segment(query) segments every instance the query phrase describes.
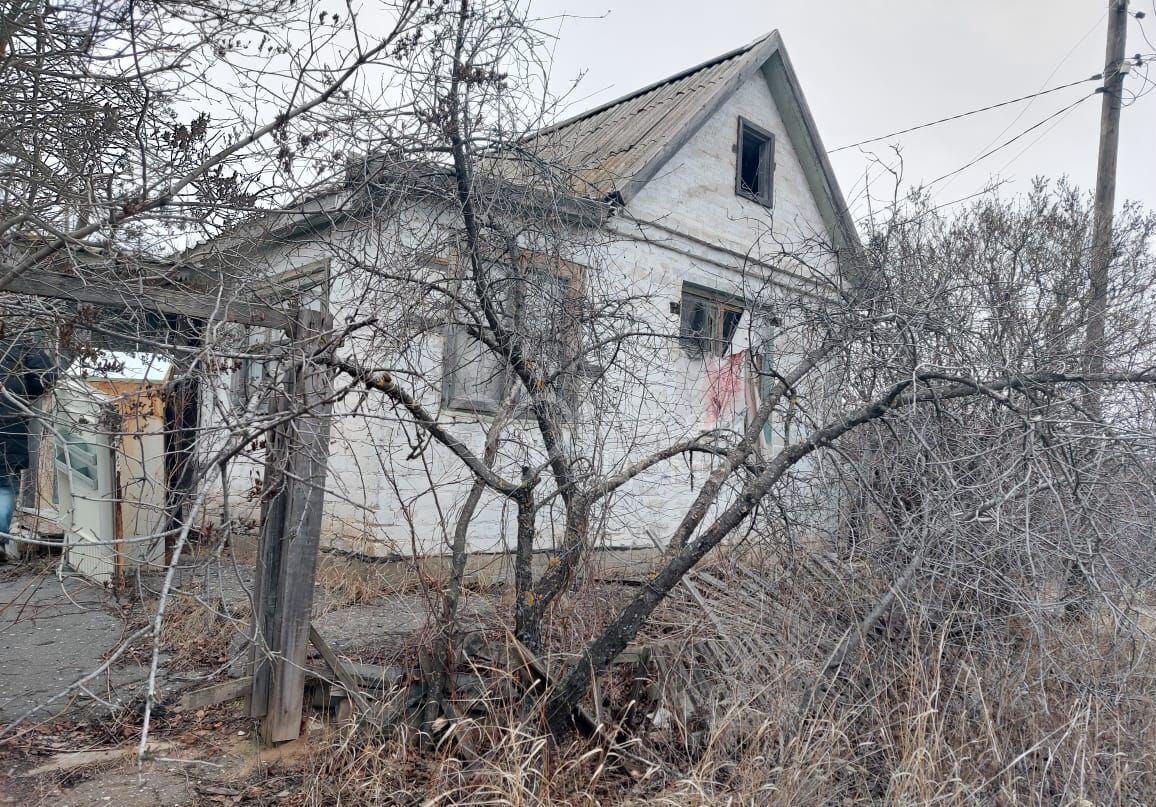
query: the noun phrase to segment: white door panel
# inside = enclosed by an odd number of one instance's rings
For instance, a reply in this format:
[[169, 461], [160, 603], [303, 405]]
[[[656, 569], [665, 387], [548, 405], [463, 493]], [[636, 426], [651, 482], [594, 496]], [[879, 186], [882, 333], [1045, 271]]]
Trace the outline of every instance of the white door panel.
[[55, 444], [61, 521], [64, 529], [67, 561], [75, 570], [99, 582], [112, 582], [117, 570], [116, 491], [115, 459], [110, 435], [101, 433], [101, 424], [110, 422], [101, 412], [108, 404], [108, 399], [85, 384], [69, 380], [59, 384], [56, 392], [57, 408]]

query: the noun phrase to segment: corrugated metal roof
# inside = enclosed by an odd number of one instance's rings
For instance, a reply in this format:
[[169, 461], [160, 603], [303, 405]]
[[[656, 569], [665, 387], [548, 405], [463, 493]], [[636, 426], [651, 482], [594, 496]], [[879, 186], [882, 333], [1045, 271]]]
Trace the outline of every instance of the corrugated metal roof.
[[[599, 221], [617, 205], [627, 205], [630, 199], [726, 100], [746, 80], [761, 70], [783, 118], [785, 132], [801, 161], [808, 186], [838, 247], [858, 244], [855, 229], [780, 36], [774, 31], [754, 42], [539, 131], [482, 158], [475, 173], [475, 190], [485, 195], [517, 191], [521, 212], [563, 214], [570, 220]], [[263, 222], [263, 231], [254, 220], [231, 234], [233, 247], [295, 237], [307, 230], [314, 238], [367, 198], [358, 182], [353, 190], [307, 203]], [[430, 190], [430, 183], [386, 184], [391, 192]], [[195, 250], [199, 254], [222, 243], [220, 237]], [[381, 155], [366, 156], [364, 169], [372, 168]], [[369, 171], [371, 184], [389, 172]], [[445, 165], [437, 164], [443, 179], [451, 175]], [[310, 215], [310, 204], [321, 209]]]
[[642, 173], [662, 152], [665, 146], [691, 126], [705, 109], [718, 100], [718, 96], [751, 63], [751, 56], [772, 34], [750, 44], [538, 132], [526, 145], [542, 159], [565, 165], [574, 178], [573, 185], [581, 194], [605, 197], [622, 189], [624, 184]]

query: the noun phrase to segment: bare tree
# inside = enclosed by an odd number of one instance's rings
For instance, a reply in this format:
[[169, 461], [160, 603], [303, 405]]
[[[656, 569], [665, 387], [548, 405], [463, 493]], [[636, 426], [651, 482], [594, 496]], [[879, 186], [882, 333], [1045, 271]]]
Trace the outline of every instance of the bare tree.
[[[752, 270], [748, 279], [778, 309], [799, 313], [780, 325], [784, 350], [756, 368], [767, 380], [766, 394], [739, 429], [655, 429], [631, 415], [655, 378], [645, 367], [679, 335], [654, 326], [652, 295], [631, 293], [613, 262], [615, 236], [605, 228], [610, 204], [576, 196], [564, 159], [535, 147], [530, 135], [540, 122], [535, 28], [507, 6], [463, 3], [439, 19], [438, 33], [408, 68], [416, 120], [382, 132], [382, 147], [352, 174], [336, 210], [359, 204], [348, 229], [325, 243], [342, 283], [357, 293], [338, 305], [349, 322], [362, 323], [333, 364], [353, 383], [384, 394], [384, 407], [360, 401], [360, 412], [383, 422], [416, 427], [408, 460], [426, 462], [426, 438], [446, 449], [476, 486], [456, 518], [446, 518], [446, 546], [455, 554], [456, 592], [471, 519], [486, 494], [508, 502], [513, 528], [516, 634], [531, 650], [543, 650], [545, 620], [599, 539], [600, 525], [630, 503], [630, 484], [677, 459], [696, 455], [704, 477], [668, 539], [669, 550], [656, 575], [586, 649], [551, 696], [551, 713], [563, 723], [593, 678], [626, 646], [688, 571], [769, 505], [779, 512], [798, 487], [829, 484], [814, 478], [829, 452], [868, 451], [873, 460], [906, 452], [884, 440], [856, 442], [876, 422], [890, 431], [911, 425], [912, 462], [959, 474], [944, 457], [951, 451], [984, 452], [985, 439], [1005, 445], [1008, 423], [1029, 424], [1032, 434], [1071, 448], [1071, 440], [1119, 439], [1106, 423], [1071, 436], [1087, 419], [1070, 393], [1089, 383], [1147, 385], [1153, 379], [1147, 362], [1150, 220], [1134, 210], [1120, 229], [1114, 362], [1094, 379], [1079, 368], [1087, 229], [1085, 208], [1076, 191], [1039, 188], [1017, 208], [986, 199], [953, 223], [920, 197], [881, 225], [854, 266], [826, 274], [817, 267], [804, 287], [772, 283]], [[919, 522], [927, 494], [894, 475], [860, 467], [865, 492], [884, 484], [883, 512], [904, 530]], [[466, 404], [498, 416], [491, 421], [445, 419], [438, 407], [464, 383], [467, 392], [487, 388], [486, 400]], [[1004, 495], [1001, 480], [1019, 492], [1022, 465], [977, 486], [965, 509]], [[1087, 458], [1056, 467], [1052, 449], [1032, 473], [1088, 476]], [[554, 526], [561, 536], [543, 572], [533, 572], [532, 551]], [[988, 431], [954, 438], [942, 435], [944, 412]], [[1095, 541], [1063, 549], [1075, 566], [1095, 564]], [[765, 427], [790, 421], [796, 429], [767, 450]], [[794, 246], [786, 258], [814, 268], [824, 264]], [[893, 556], [904, 565], [920, 554], [898, 545]], [[388, 473], [404, 474], [396, 454], [382, 458]], [[449, 361], [439, 358], [443, 335], [451, 345]], [[807, 514], [787, 513], [788, 520], [807, 522]]]
[[[1019, 208], [984, 199], [954, 224], [920, 198], [880, 226], [853, 269], [825, 275], [816, 270], [805, 288], [772, 284], [752, 273], [764, 296], [800, 315], [781, 327], [789, 349], [757, 368], [768, 380], [766, 396], [739, 429], [638, 434], [637, 397], [626, 388], [644, 378], [648, 358], [679, 336], [653, 327], [653, 298], [625, 290], [611, 260], [614, 236], [605, 234], [607, 203], [576, 199], [565, 162], [531, 145], [540, 105], [526, 103], [533, 89], [535, 30], [500, 3], [489, 13], [466, 2], [440, 20], [440, 33], [409, 69], [421, 110], [413, 127], [389, 130], [379, 151], [351, 180], [365, 198], [360, 235], [328, 243], [358, 295], [345, 318], [364, 323], [334, 365], [356, 384], [384, 394], [383, 423], [410, 423], [453, 456], [476, 486], [448, 533], [460, 579], [465, 536], [483, 490], [508, 502], [514, 515], [515, 632], [533, 651], [544, 648], [543, 623], [599, 538], [599, 525], [630, 500], [616, 495], [645, 474], [689, 455], [706, 457], [702, 484], [668, 540], [670, 549], [657, 574], [587, 648], [552, 694], [551, 713], [563, 723], [593, 678], [622, 650], [687, 572], [768, 505], [779, 506], [799, 483], [810, 485], [826, 454], [867, 450], [873, 462], [903, 451], [885, 440], [855, 442], [875, 422], [891, 431], [911, 423], [912, 474], [929, 464], [955, 475], [946, 453], [1006, 444], [1008, 423], [1028, 424], [1041, 441], [1102, 440], [1115, 446], [1118, 436], [1107, 424], [1088, 423], [1071, 393], [1088, 384], [1143, 386], [1153, 381], [1147, 357], [1150, 220], [1134, 210], [1119, 232], [1116, 361], [1094, 378], [1079, 369], [1079, 337], [1083, 317], [1086, 214], [1078, 193], [1039, 187]], [[490, 385], [498, 415], [479, 444], [476, 427], [443, 419], [438, 402], [465, 367], [473, 387]], [[892, 474], [860, 467], [865, 492], [884, 484], [883, 508], [891, 522], [909, 530], [927, 505], [925, 493]], [[1012, 463], [1008, 472], [978, 485], [964, 509], [1004, 495], [1000, 480], [1019, 492], [1023, 466]], [[532, 571], [532, 553], [546, 524], [560, 526], [557, 552], [540, 575]], [[1031, 473], [1087, 478], [1088, 458], [1057, 466], [1051, 449]], [[968, 431], [966, 439], [939, 436], [945, 421], [925, 409], [984, 426], [990, 437]], [[793, 420], [797, 429], [770, 452], [762, 441], [767, 424]], [[1063, 549], [1075, 567], [1095, 564], [1097, 541]], [[441, 336], [459, 340], [448, 367], [436, 358]], [[905, 565], [921, 554], [897, 545], [894, 557]], [[599, 448], [613, 438], [624, 449], [613, 456]], [[424, 455], [423, 438], [415, 436], [410, 459]], [[819, 264], [796, 249], [788, 256], [805, 265]], [[586, 407], [566, 406], [576, 387]], [[566, 274], [581, 266], [580, 292]], [[598, 437], [588, 442], [575, 438], [576, 429]], [[386, 301], [417, 300], [402, 310]], [[555, 507], [557, 521], [540, 517]]]
[[[326, 397], [337, 439], [372, 446], [374, 467], [331, 469], [326, 494], [353, 503], [371, 532], [381, 507], [359, 483], [372, 476], [395, 502], [404, 539], [422, 550], [412, 509], [428, 500], [453, 566], [440, 614], [446, 674], [471, 542], [510, 550], [514, 558], [513, 632], [533, 653], [550, 649], [549, 626], [612, 523], [643, 511], [641, 488], [676, 481], [691, 493], [673, 514], [657, 571], [596, 634], [550, 692], [546, 711], [559, 734], [598, 677], [699, 563], [730, 541], [763, 540], [775, 553], [826, 551], [866, 565], [890, 587], [835, 643], [811, 692], [844, 668], [898, 602], [943, 622], [967, 608], [987, 616], [1046, 609], [1095, 596], [1117, 609], [1130, 584], [1146, 578], [1150, 453], [1152, 217], [1130, 207], [1118, 224], [1104, 371], [1089, 374], [1080, 364], [1088, 296], [1085, 267], [1091, 238], [1085, 199], [1069, 187], [1040, 185], [1024, 200], [982, 199], [952, 218], [920, 195], [871, 224], [862, 251], [840, 265], [821, 235], [795, 245], [767, 243], [740, 273], [753, 305], [747, 329], [776, 328], [776, 351], [750, 350], [747, 360], [763, 394], [739, 421], [706, 425], [697, 417], [653, 419], [673, 371], [661, 361], [684, 350], [677, 325], [660, 316], [663, 296], [624, 273], [615, 200], [587, 196], [566, 159], [533, 137], [558, 106], [547, 90], [541, 33], [518, 2], [401, 3], [372, 45], [358, 20], [315, 24], [313, 10], [282, 36], [266, 30], [283, 62], [272, 74], [238, 72], [276, 88], [239, 111], [238, 131], [200, 115], [183, 124], [164, 116], [186, 109], [171, 86], [153, 106], [149, 81], [171, 67], [178, 88], [192, 88], [187, 66], [217, 70], [219, 35], [184, 17], [188, 54], [207, 47], [204, 63], [156, 49], [157, 69], [137, 67], [131, 48], [109, 60], [139, 115], [95, 109], [84, 138], [50, 128], [5, 150], [14, 181], [6, 186], [4, 283], [14, 283], [61, 251], [143, 245], [194, 214], [237, 227], [171, 261], [135, 261], [135, 277], [104, 261], [75, 261], [72, 271], [120, 290], [143, 313], [139, 275], [180, 269], [227, 283], [222, 302], [259, 300], [274, 308], [329, 303], [337, 320], [322, 352], [210, 322], [193, 345], [178, 345], [188, 377], [204, 380], [217, 433], [192, 475], [205, 487], [221, 478], [221, 522], [234, 524], [229, 488], [238, 482], [267, 498], [265, 435], [306, 413], [262, 408], [286, 363], [324, 363], [339, 376]], [[302, 54], [302, 43], [328, 44], [333, 24], [340, 59], [326, 67]], [[18, 18], [47, 42], [68, 41], [74, 17], [60, 18], [48, 36], [31, 15]], [[261, 370], [238, 393], [221, 376], [239, 366]], [[57, 43], [53, 59], [97, 59], [112, 43], [75, 53]], [[1103, 411], [1091, 414], [1081, 404], [1089, 384], [1103, 390]], [[258, 216], [236, 223], [234, 207], [261, 202]], [[799, 271], [790, 279], [764, 270], [771, 258]], [[1092, 588], [1065, 594], [1056, 584], [1067, 576]], [[546, 544], [554, 551], [538, 566], [534, 551]], [[319, 266], [318, 280], [293, 270]], [[59, 85], [52, 98], [75, 103]], [[92, 191], [89, 175], [108, 176]]]
[[[248, 213], [257, 199], [280, 204], [324, 181], [349, 140], [331, 147], [320, 110], [340, 106], [378, 62], [386, 62], [421, 26], [418, 4], [403, 2], [382, 10], [374, 37], [365, 40], [356, 22], [310, 4], [299, 8], [290, 3], [49, 3], [14, 0], [4, 4], [0, 47], [5, 125], [0, 134], [0, 244], [4, 260], [0, 288], [9, 288], [22, 274], [55, 266], [49, 260], [59, 251], [99, 248], [128, 262], [141, 249], [163, 257], [181, 246], [182, 234], [210, 235]], [[137, 261], [136, 279], [190, 279], [186, 275], [155, 278], [156, 267]], [[123, 281], [128, 270], [121, 265], [108, 280]], [[93, 276], [99, 265], [89, 260], [85, 270]]]

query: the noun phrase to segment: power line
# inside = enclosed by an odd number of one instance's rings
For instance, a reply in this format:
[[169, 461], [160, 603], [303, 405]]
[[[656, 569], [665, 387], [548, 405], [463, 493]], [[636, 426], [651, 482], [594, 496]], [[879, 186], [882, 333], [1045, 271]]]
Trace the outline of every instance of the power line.
[[[1039, 86], [1038, 91], [1042, 91], [1085, 41], [1094, 33], [1100, 30], [1100, 26], [1108, 18], [1108, 11], [1104, 11], [1097, 20], [1085, 33], [1067, 52], [1060, 60]], [[989, 148], [1007, 133], [1015, 127], [1021, 119], [1025, 115], [1033, 108], [1034, 99], [1023, 107], [1015, 117], [997, 134], [980, 149], [981, 152]]]
[[[1044, 80], [1040, 84], [1036, 92], [1021, 99], [1017, 99], [1004, 103], [1011, 104], [1025, 99], [1029, 101], [1008, 124], [993, 138], [980, 149], [980, 154], [988, 149], [1017, 124], [1022, 117], [1033, 107], [1036, 98], [1054, 91], [1065, 88], [1072, 85], [1067, 85], [1049, 90], [1044, 89], [1052, 79], [1068, 61], [1084, 41], [1096, 31], [1107, 16], [1105, 11], [1096, 22], [1065, 54], [1055, 65]], [[847, 209], [858, 202], [863, 195], [870, 197], [870, 173], [872, 166], [868, 166], [863, 177], [857, 180], [850, 193], [855, 194], [860, 182], [864, 182], [864, 188], [863, 192], [854, 196], [848, 204]], [[834, 151], [839, 151], [894, 136], [888, 135], [882, 138], [878, 138], [842, 147]], [[883, 166], [885, 171], [894, 171], [895, 166], [890, 166], [878, 159], [879, 164]], [[977, 194], [972, 194], [949, 204], [953, 204], [972, 198]], [[923, 126], [930, 126], [956, 118], [948, 118]], [[924, 127], [914, 127], [906, 131], [917, 130]], [[1048, 131], [1060, 122], [1058, 119]], [[1156, 0], [1152, 0], [1154, 8], [1156, 10]], [[967, 114], [975, 114], [983, 110], [976, 110], [976, 113], [964, 113]], [[1094, 80], [1099, 77], [1094, 77], [1090, 80]], [[1073, 82], [1079, 84], [1084, 82]]]
[[1009, 146], [1040, 127], [1065, 114], [1084, 101], [1099, 94], [1098, 92], [1093, 92], [1078, 99], [1034, 124], [1008, 140], [976, 157], [961, 167], [945, 174], [923, 185], [924, 189], [964, 171], [990, 156]]
[[[962, 166], [922, 185], [915, 190], [921, 190], [956, 176], [980, 162], [1010, 146], [1041, 127], [1051, 124], [999, 170], [1004, 171], [1063, 121], [1069, 113], [1085, 100], [1108, 90], [1098, 87], [1094, 92], [1082, 97], [1042, 119], [1013, 137], [993, 148], [986, 150]], [[1103, 79], [1103, 73], [1085, 79], [1044, 90], [1025, 96], [894, 132], [890, 134], [861, 141], [834, 149], [827, 153], [832, 153], [875, 142], [1005, 106], [1025, 101], [1034, 102], [1035, 98], [1088, 82]], [[1156, 83], [1148, 75], [1149, 65], [1156, 61], [1156, 53], [1137, 53], [1125, 60], [1137, 68], [1143, 68], [1143, 73], [1136, 71], [1142, 83], [1140, 92], [1133, 92], [1128, 106], [1151, 92], [1156, 91]], [[932, 210], [937, 210], [982, 195], [986, 189], [956, 200], [935, 206]], [[1009, 130], [1033, 104], [1029, 103], [1012, 122], [1005, 127], [992, 143]], [[1069, 52], [1048, 78], [1055, 73], [1085, 39], [1091, 34], [1090, 30]], [[863, 192], [870, 196], [869, 167], [865, 176], [856, 182], [856, 188], [861, 180], [867, 184]], [[913, 194], [908, 194], [894, 204], [910, 199]], [[1153, 44], [1142, 29], [1142, 34], [1149, 45]], [[1152, 0], [1154, 10], [1156, 10], [1156, 0]], [[885, 169], [890, 170], [890, 166], [883, 165]], [[851, 204], [858, 200], [858, 195]], [[1139, 20], [1139, 15], [1133, 15]]]
[[[917, 194], [944, 180], [959, 174], [981, 161], [1020, 140], [1027, 135], [1054, 120], [1059, 124], [1059, 119], [1065, 116], [1082, 102], [1100, 94], [1098, 90], [1082, 97], [1051, 114], [994, 148], [976, 157], [964, 165], [917, 187], [911, 192], [893, 201], [888, 207], [894, 209]], [[929, 209], [927, 213], [980, 196], [987, 192], [992, 185], [981, 190], [950, 202], [939, 204]], [[1022, 152], [1007, 163], [1009, 165], [1021, 156]], [[869, 187], [863, 190], [869, 194]]]
[[1055, 118], [1054, 122], [1043, 131], [1026, 146], [999, 169], [996, 175], [1000, 175], [1044, 138], [1065, 119], [1075, 107], [1074, 105], [1063, 111]]
[[1101, 79], [1103, 75], [1095, 75], [1090, 77], [1017, 98], [914, 126], [884, 135], [867, 139], [854, 143], [829, 150], [828, 155], [844, 150], [887, 139], [944, 123], [1029, 100], [1085, 83]]
[[938, 204], [931, 208], [928, 212], [932, 212], [988, 194], [999, 188], [1001, 184], [1006, 184], [1007, 180], [1000, 180], [1000, 181], [990, 184], [979, 190], [960, 198], [951, 201]]
[[1148, 76], [1149, 70], [1147, 63], [1145, 63], [1144, 72], [1140, 77], [1144, 85], [1153, 85], [1150, 87], [1145, 86], [1139, 93], [1134, 93], [1134, 97], [1129, 105], [1144, 96], [1151, 93], [1156, 87], [1156, 83]]
[[[1143, 24], [1144, 15], [1142, 11], [1132, 14], [1136, 22], [1142, 37], [1148, 45], [1156, 50], [1156, 46], [1148, 36]], [[1154, 11], [1156, 13], [1156, 2], [1153, 3]]]

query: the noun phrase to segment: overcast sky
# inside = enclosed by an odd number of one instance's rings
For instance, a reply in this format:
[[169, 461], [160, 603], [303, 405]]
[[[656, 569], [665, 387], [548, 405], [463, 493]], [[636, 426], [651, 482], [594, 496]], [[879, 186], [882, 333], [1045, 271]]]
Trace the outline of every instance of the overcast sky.
[[[771, 30], [780, 30], [827, 149], [1086, 78], [1103, 70], [1108, 0], [971, 0], [961, 3], [879, 0], [536, 0], [533, 9], [542, 15], [574, 14], [561, 23], [553, 76], [559, 85], [585, 71], [573, 112], [603, 102], [744, 44]], [[1010, 181], [1007, 190], [1022, 190], [1034, 175], [1068, 176], [1083, 188], [1094, 188], [1101, 98], [1084, 99], [1067, 114], [1040, 127], [966, 171], [933, 186], [937, 201], [946, 202], [975, 193], [996, 176]], [[1034, 100], [866, 146], [893, 163], [892, 142], [902, 146], [906, 185], [933, 180], [958, 168], [1095, 90], [1094, 81]], [[1156, 91], [1139, 97], [1123, 111], [1117, 202], [1132, 198], [1156, 209]], [[863, 213], [862, 179], [870, 157], [853, 149], [831, 155], [843, 190], [857, 213]], [[1154, 54], [1156, 39], [1156, 0], [1132, 0], [1131, 9], [1147, 11], [1146, 20], [1130, 20], [1127, 53]], [[1156, 88], [1135, 73], [1126, 80], [1127, 96]], [[884, 181], [873, 186], [875, 195], [890, 194]]]

